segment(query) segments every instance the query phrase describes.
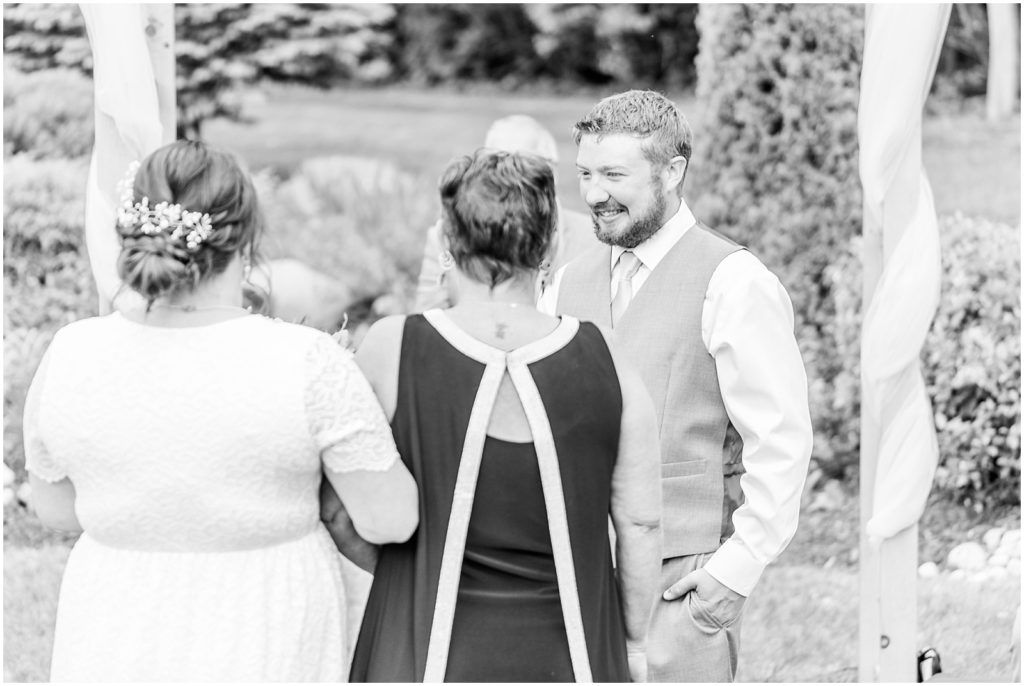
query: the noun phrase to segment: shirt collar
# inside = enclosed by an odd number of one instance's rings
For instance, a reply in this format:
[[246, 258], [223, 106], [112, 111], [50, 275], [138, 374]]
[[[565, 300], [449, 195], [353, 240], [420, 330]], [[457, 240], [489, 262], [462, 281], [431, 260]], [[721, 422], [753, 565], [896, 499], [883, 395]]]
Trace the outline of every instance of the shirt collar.
[[[678, 210], [658, 231], [636, 247], [631, 250], [649, 270], [653, 270], [690, 228], [696, 224], [696, 218], [684, 200], [680, 198], [680, 206]], [[611, 268], [613, 269], [625, 248], [618, 246], [611, 246]]]

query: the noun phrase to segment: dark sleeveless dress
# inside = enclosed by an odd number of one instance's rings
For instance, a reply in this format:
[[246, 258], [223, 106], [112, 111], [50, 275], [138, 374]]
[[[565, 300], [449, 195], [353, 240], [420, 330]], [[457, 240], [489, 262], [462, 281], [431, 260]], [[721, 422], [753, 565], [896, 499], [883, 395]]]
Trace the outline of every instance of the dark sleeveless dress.
[[[350, 681], [423, 681], [454, 492], [471, 413], [487, 365], [459, 350], [421, 314], [407, 318], [402, 342], [396, 414], [391, 425], [399, 451], [420, 488], [420, 526], [408, 543], [382, 546], [353, 659]], [[444, 681], [576, 681], [563, 612], [535, 443], [513, 443], [486, 436], [469, 520], [444, 675]], [[622, 401], [618, 380], [604, 338], [594, 325], [585, 322], [567, 344], [527, 365], [547, 414], [556, 453], [585, 647], [585, 658], [594, 681], [628, 681], [624, 625], [607, 532], [612, 474], [617, 454]], [[447, 319], [448, 338], [454, 325]]]

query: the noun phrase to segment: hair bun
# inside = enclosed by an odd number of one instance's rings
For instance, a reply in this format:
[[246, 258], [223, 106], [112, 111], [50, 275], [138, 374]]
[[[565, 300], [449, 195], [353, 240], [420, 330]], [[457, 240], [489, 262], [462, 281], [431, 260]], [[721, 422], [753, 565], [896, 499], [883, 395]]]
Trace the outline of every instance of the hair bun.
[[118, 274], [125, 284], [149, 300], [169, 295], [186, 287], [194, 287], [198, 280], [198, 271], [187, 250], [161, 235], [136, 235], [123, 239], [122, 250], [117, 262]]

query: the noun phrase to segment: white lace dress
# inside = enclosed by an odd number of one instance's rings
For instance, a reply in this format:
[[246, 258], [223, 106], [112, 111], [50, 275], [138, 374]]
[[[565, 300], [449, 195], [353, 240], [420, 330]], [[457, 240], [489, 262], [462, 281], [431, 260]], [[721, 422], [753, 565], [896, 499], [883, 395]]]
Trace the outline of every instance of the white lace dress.
[[336, 472], [388, 469], [398, 458], [387, 422], [369, 386], [349, 355], [322, 332], [253, 315], [201, 327], [171, 329], [140, 325], [116, 314], [76, 322], [59, 331], [39, 371], [25, 417], [26, 457], [29, 471], [52, 483], [68, 477], [76, 490], [76, 511], [84, 532], [68, 559], [60, 594], [51, 675], [54, 681], [343, 681], [347, 675], [344, 596], [339, 555], [319, 519], [318, 494], [322, 464]]

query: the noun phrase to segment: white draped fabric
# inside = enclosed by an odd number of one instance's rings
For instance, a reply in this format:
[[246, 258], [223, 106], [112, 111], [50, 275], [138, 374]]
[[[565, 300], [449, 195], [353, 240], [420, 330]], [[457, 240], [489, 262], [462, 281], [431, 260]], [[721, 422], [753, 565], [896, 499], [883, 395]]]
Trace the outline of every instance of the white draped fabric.
[[860, 174], [864, 195], [864, 230], [866, 239], [880, 236], [884, 257], [880, 278], [864, 316], [862, 338], [862, 409], [881, 429], [872, 511], [866, 534], [877, 543], [916, 523], [924, 510], [937, 463], [938, 453], [931, 406], [925, 390], [919, 362], [920, 352], [938, 305], [941, 269], [938, 227], [931, 190], [921, 160], [923, 106], [929, 91], [951, 8], [949, 4], [905, 5], [867, 5], [859, 112]]
[[[93, 72], [95, 99], [95, 139], [87, 186], [85, 232], [91, 267], [98, 288], [101, 312], [107, 311], [121, 284], [116, 271], [116, 260], [121, 248], [114, 227], [117, 183], [124, 175], [131, 161], [138, 160], [173, 138], [174, 130], [166, 131], [162, 122], [158, 79], [167, 79], [169, 75], [156, 73], [146, 35], [147, 25], [155, 35], [151, 19], [162, 11], [173, 29], [171, 7], [144, 6], [140, 4], [96, 4], [80, 3], [80, 8], [84, 18], [93, 54]], [[173, 67], [169, 77], [173, 81]]]

